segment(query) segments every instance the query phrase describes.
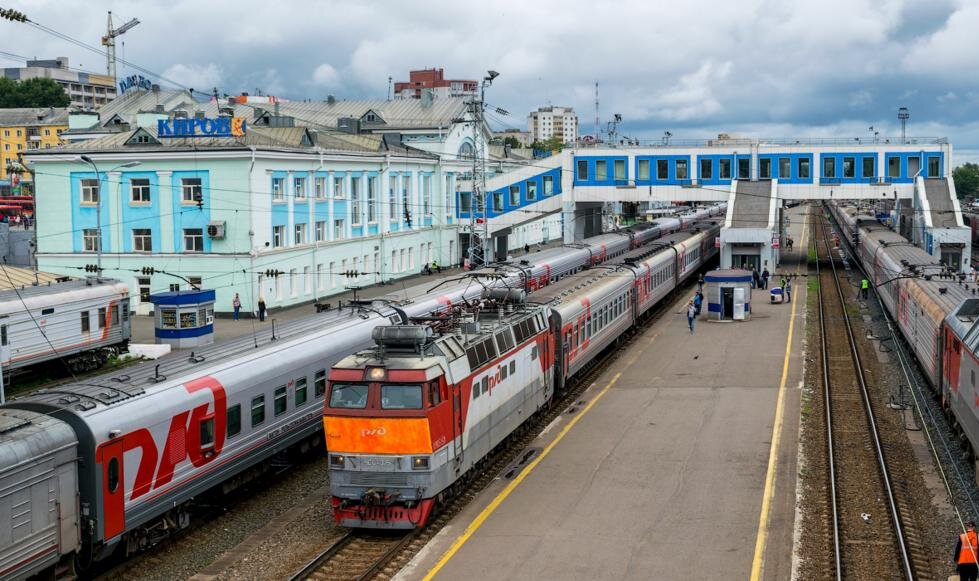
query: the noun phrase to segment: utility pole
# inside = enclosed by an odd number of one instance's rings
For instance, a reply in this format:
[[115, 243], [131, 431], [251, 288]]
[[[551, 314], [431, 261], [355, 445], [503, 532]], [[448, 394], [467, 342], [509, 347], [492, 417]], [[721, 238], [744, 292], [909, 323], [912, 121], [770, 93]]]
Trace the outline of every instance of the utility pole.
[[[500, 73], [490, 70], [482, 81], [478, 97], [475, 93], [470, 101], [471, 113], [473, 120], [473, 150], [472, 195], [470, 210], [470, 225], [469, 264], [472, 269], [483, 265], [488, 262], [488, 258], [491, 254], [489, 246], [490, 241], [488, 224], [485, 176], [485, 150], [482, 132], [483, 125], [484, 99], [485, 90]], [[477, 218], [477, 212], [481, 212], [481, 218]]]
[[107, 24], [107, 34], [102, 37], [101, 44], [107, 48], [107, 72], [108, 76], [112, 77], [114, 85], [116, 82], [116, 49], [115, 38], [123, 34], [140, 23], [137, 19], [133, 19], [117, 28], [113, 30], [112, 21], [112, 14], [109, 10]]

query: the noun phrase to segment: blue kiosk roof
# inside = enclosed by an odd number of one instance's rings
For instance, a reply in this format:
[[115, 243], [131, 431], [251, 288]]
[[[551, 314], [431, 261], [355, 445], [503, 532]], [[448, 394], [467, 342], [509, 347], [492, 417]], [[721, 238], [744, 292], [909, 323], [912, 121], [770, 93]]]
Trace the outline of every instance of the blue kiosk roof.
[[216, 294], [214, 290], [192, 290], [170, 291], [157, 293], [150, 295], [150, 301], [155, 305], [170, 305], [174, 306], [191, 305], [215, 301]]

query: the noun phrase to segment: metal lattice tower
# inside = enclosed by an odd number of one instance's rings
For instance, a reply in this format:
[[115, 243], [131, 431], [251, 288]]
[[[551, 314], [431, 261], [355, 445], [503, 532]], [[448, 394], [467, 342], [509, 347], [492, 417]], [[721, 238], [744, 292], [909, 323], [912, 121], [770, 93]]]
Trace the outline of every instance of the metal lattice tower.
[[115, 39], [140, 23], [139, 20], [134, 18], [117, 28], [113, 29], [112, 22], [112, 14], [110, 10], [108, 13], [107, 34], [102, 37], [102, 45], [106, 47], [107, 65], [107, 74], [112, 77], [115, 83], [116, 78], [116, 46]]
[[473, 125], [472, 144], [473, 165], [472, 178], [472, 193], [469, 230], [470, 234], [469, 257], [470, 268], [481, 266], [488, 262], [491, 255], [489, 244], [490, 240], [487, 213], [485, 162], [486, 158], [485, 141], [482, 134], [482, 130], [484, 122], [484, 98], [485, 90], [499, 74], [491, 69], [483, 80], [481, 84], [478, 96], [474, 93], [469, 105]]

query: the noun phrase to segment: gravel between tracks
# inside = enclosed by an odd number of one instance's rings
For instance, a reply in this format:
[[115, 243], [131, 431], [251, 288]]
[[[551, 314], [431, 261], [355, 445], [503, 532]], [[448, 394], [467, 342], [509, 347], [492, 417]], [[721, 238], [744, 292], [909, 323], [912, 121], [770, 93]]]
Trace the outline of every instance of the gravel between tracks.
[[[949, 557], [957, 529], [947, 497], [937, 486], [936, 468], [928, 453], [923, 454], [920, 432], [907, 432], [904, 425], [914, 423], [911, 412], [903, 413], [888, 407], [893, 386], [903, 383], [904, 379], [896, 357], [880, 347], [880, 342], [866, 338], [869, 331], [876, 337], [885, 337], [887, 333], [876, 300], [857, 301], [855, 282], [859, 281], [857, 270], [851, 270], [853, 281], [842, 278], [857, 341], [867, 373], [868, 385], [895, 488], [911, 508], [911, 525], [924, 552], [929, 557], [928, 570], [919, 572], [922, 579], [945, 579], [951, 572]], [[802, 482], [800, 503], [802, 516], [799, 579], [833, 579], [832, 525], [828, 493], [828, 482], [820, 354], [817, 348], [807, 354], [807, 374], [802, 406], [802, 445], [804, 458], [800, 475]], [[895, 562], [889, 570], [848, 572], [846, 579], [901, 578], [900, 565]], [[809, 345], [819, 344], [818, 324], [813, 323], [807, 330]], [[810, 285], [810, 321], [817, 321], [815, 287]], [[879, 513], [881, 509], [867, 506], [865, 510], [881, 525], [887, 516]], [[836, 417], [837, 424], [847, 419]], [[870, 543], [865, 550], [875, 550]], [[827, 326], [835, 322], [827, 319]], [[877, 470], [875, 465], [866, 468]]]

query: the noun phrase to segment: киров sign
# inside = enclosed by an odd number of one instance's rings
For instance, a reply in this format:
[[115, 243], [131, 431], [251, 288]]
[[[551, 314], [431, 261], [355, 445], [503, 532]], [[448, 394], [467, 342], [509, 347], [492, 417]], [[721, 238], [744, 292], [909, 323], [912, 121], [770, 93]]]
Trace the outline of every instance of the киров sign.
[[244, 118], [234, 117], [220, 117], [218, 118], [199, 118], [158, 120], [158, 138], [222, 137], [243, 137], [247, 128]]

